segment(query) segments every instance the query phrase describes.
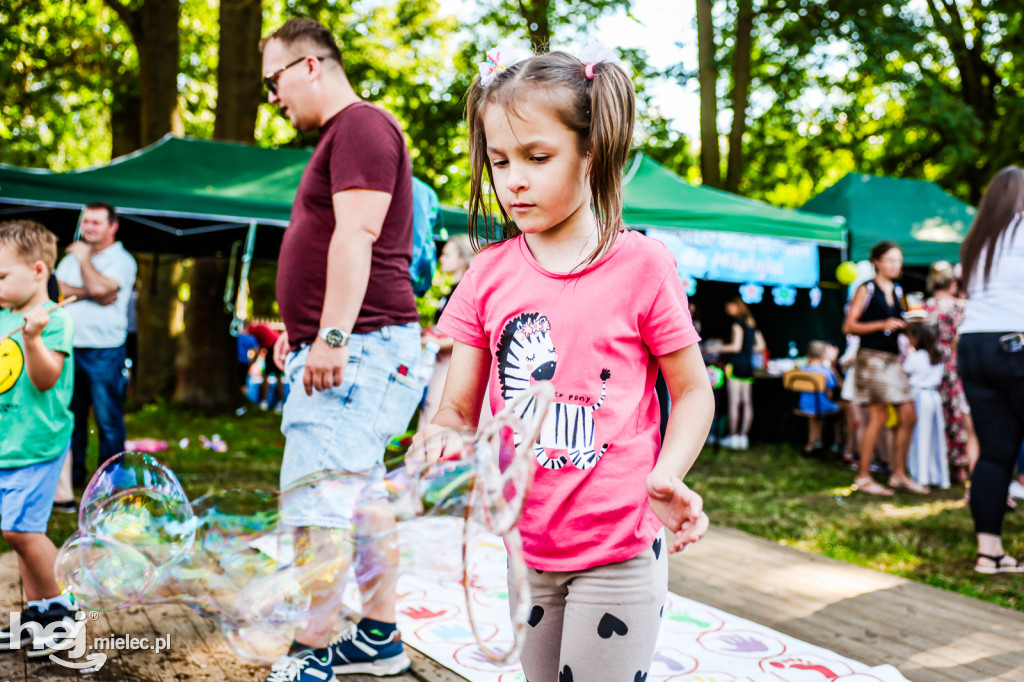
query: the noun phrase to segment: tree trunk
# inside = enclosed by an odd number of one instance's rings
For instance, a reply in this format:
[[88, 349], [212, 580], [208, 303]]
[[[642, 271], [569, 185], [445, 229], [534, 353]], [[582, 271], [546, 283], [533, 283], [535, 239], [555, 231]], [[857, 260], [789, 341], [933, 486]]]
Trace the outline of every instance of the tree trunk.
[[740, 0], [738, 8], [735, 37], [734, 62], [732, 77], [733, 87], [732, 109], [733, 117], [729, 138], [728, 163], [725, 189], [737, 193], [743, 172], [743, 140], [746, 129], [746, 120], [751, 72], [751, 53], [754, 15], [753, 0]]
[[551, 9], [549, 0], [533, 0], [527, 3], [521, 0], [519, 4], [521, 15], [526, 22], [529, 37], [532, 49], [536, 52], [548, 52], [551, 40], [551, 30], [550, 19]]
[[258, 109], [262, 96], [260, 76], [260, 56], [258, 46], [262, 28], [262, 3], [258, 0], [220, 0], [220, 31], [217, 75], [218, 83], [214, 134], [214, 138], [246, 142], [253, 142]]
[[177, 382], [174, 397], [189, 407], [209, 412], [225, 412], [237, 406], [242, 398], [237, 373], [237, 341], [229, 333], [230, 315], [224, 311], [223, 292], [227, 280], [228, 258], [203, 257], [195, 259], [190, 280], [190, 294], [185, 313], [185, 328], [177, 364]]
[[715, 62], [715, 47], [712, 11], [712, 0], [696, 0], [696, 7], [698, 42], [698, 71], [700, 90], [700, 128], [701, 144], [700, 153], [702, 184], [718, 188], [721, 184], [720, 155], [717, 126], [717, 70]]
[[141, 140], [143, 145], [151, 144], [170, 132], [178, 135], [183, 134], [183, 126], [178, 108], [178, 90], [177, 83], [180, 51], [179, 30], [181, 7], [179, 0], [145, 0], [138, 8], [132, 11], [133, 19], [131, 25], [134, 41], [139, 53], [139, 77], [141, 101]]
[[175, 378], [174, 367], [181, 327], [178, 293], [182, 270], [180, 261], [170, 256], [155, 256], [151, 254], [136, 254], [138, 265], [138, 276], [139, 294], [137, 311], [138, 365], [135, 369], [134, 398], [141, 403], [151, 402], [161, 397], [168, 398], [173, 394]]
[[112, 140], [111, 157], [116, 158], [137, 150], [142, 146], [141, 131], [141, 102], [137, 88], [131, 88], [115, 94], [111, 109], [111, 122]]

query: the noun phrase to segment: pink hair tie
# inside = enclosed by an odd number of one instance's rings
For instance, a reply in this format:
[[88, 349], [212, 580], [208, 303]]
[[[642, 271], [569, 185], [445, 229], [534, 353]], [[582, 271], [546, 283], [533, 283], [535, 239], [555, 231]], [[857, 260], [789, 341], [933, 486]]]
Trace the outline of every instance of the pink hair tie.
[[588, 80], [594, 80], [594, 71], [595, 63], [587, 63], [585, 67], [585, 75]]

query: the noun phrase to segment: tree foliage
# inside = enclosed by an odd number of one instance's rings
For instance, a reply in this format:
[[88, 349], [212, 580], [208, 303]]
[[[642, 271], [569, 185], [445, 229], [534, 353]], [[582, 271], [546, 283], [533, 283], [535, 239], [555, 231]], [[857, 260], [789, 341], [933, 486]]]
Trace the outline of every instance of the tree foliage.
[[40, 0], [15, 0], [0, 5], [0, 53], [5, 57], [0, 62], [0, 163], [65, 170], [101, 163], [111, 158], [111, 110], [116, 99], [133, 90], [133, 73], [137, 70], [137, 54], [129, 33], [114, 13], [99, 0], [63, 3]]
[[[750, 105], [745, 112], [748, 129], [742, 143], [746, 157], [736, 190], [782, 205], [799, 205], [849, 171], [934, 180], [965, 200], [976, 201], [988, 179], [1001, 167], [1019, 160], [1024, 130], [1019, 52], [1024, 38], [1020, 34], [1024, 5], [1010, 0], [923, 0], [913, 3], [866, 0], [758, 0], [755, 4], [754, 29], [749, 78]], [[716, 4], [716, 63], [723, 74], [718, 96], [733, 104], [737, 72], [730, 67], [736, 52], [735, 28], [742, 1], [722, 0]]]

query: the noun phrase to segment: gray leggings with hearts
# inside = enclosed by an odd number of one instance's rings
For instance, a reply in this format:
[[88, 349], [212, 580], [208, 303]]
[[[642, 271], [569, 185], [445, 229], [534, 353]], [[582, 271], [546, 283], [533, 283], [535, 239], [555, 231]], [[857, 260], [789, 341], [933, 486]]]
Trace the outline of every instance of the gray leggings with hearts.
[[[525, 647], [520, 657], [528, 682], [632, 682], [645, 679], [651, 664], [667, 594], [668, 564], [665, 544], [660, 535], [653, 545], [630, 560], [573, 572], [546, 572], [528, 569], [532, 605], [530, 610]], [[510, 603], [516, 605], [519, 596], [510, 584]]]

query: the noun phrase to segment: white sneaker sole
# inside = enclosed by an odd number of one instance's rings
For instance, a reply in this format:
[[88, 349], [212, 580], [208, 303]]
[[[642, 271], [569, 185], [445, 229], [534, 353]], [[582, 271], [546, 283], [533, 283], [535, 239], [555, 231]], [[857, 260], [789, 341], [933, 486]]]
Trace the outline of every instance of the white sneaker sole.
[[364, 663], [353, 663], [333, 666], [334, 675], [368, 674], [379, 677], [398, 675], [408, 671], [411, 666], [411, 661], [404, 652], [402, 654], [391, 658]]

